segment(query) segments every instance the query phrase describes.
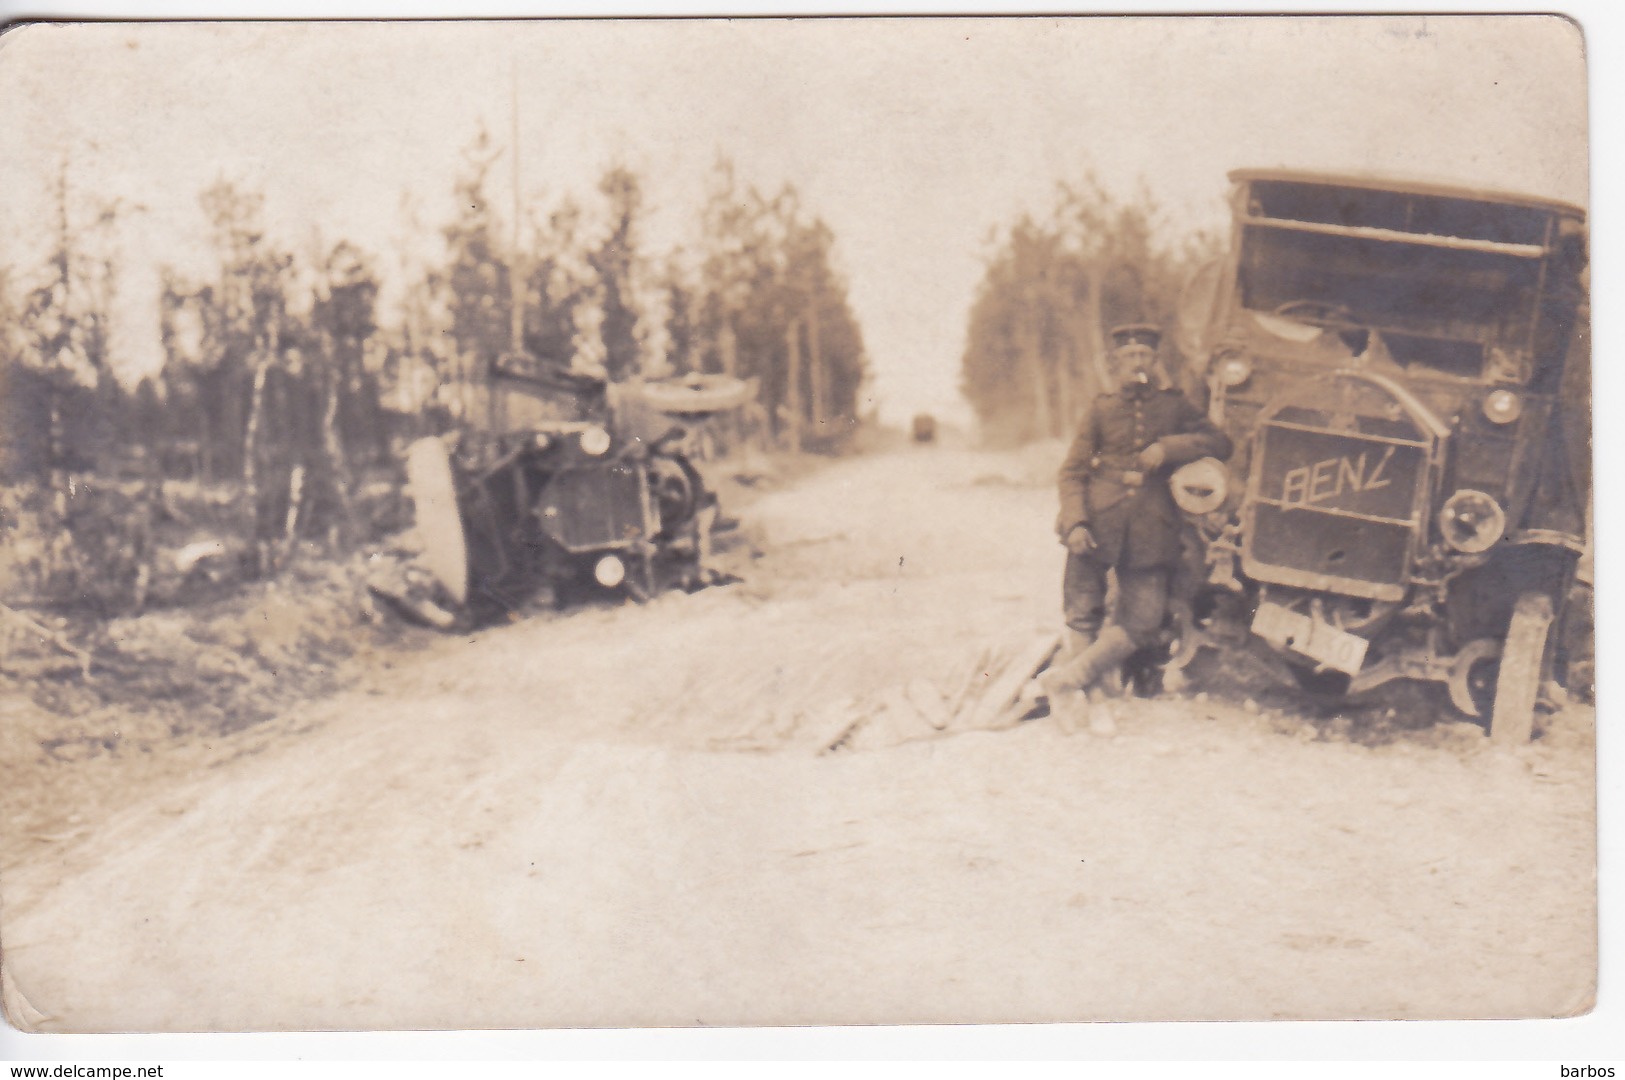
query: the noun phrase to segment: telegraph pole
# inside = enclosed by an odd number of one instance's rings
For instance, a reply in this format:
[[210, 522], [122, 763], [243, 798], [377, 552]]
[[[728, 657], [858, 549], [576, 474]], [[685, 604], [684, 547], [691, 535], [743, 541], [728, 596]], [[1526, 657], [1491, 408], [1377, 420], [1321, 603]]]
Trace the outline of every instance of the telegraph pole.
[[799, 341], [799, 320], [792, 320], [786, 329], [787, 364], [785, 400], [782, 409], [789, 425], [788, 434], [791, 453], [800, 454], [802, 447], [803, 408], [801, 390], [801, 361]]
[[[519, 102], [516, 58], [510, 58], [510, 141], [512, 201], [512, 215], [509, 260], [510, 312], [510, 331], [509, 354], [515, 358], [523, 353], [523, 262], [520, 249], [520, 189]], [[487, 392], [489, 425], [493, 434], [505, 431], [507, 424], [506, 391], [494, 370], [487, 377]]]
[[523, 353], [523, 303], [524, 295], [520, 221], [521, 211], [521, 193], [519, 101], [516, 59], [511, 58], [511, 126], [512, 228], [510, 265], [511, 319], [511, 351], [516, 354]]

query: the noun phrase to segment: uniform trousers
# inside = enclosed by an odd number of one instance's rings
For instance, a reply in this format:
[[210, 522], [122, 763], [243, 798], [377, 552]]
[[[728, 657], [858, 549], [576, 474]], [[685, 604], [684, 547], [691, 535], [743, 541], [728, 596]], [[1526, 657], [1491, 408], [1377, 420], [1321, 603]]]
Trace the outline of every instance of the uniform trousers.
[[[1116, 568], [1117, 590], [1116, 622], [1139, 647], [1154, 644], [1162, 628], [1167, 611], [1170, 568], [1161, 566], [1135, 569], [1120, 566]], [[1106, 618], [1107, 571], [1112, 568], [1089, 553], [1081, 555], [1068, 552], [1063, 583], [1063, 614], [1067, 626], [1093, 639], [1098, 634]]]

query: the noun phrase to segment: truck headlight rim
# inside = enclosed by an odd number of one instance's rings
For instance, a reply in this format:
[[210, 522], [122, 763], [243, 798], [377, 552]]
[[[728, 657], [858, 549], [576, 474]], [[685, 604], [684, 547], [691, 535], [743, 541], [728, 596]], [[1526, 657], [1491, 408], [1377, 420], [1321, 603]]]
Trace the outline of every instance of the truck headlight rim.
[[605, 429], [597, 426], [589, 426], [580, 433], [579, 442], [582, 451], [589, 456], [601, 456], [609, 450], [611, 445], [611, 437]]
[[1522, 400], [1516, 393], [1508, 389], [1500, 388], [1487, 395], [1483, 403], [1483, 412], [1487, 419], [1496, 424], [1510, 424], [1518, 419], [1522, 410]]
[[1247, 357], [1239, 354], [1229, 354], [1219, 358], [1215, 370], [1216, 378], [1221, 385], [1227, 388], [1232, 388], [1240, 386], [1247, 382], [1253, 371], [1252, 363]]
[[1483, 492], [1472, 489], [1459, 489], [1448, 498], [1440, 509], [1438, 517], [1440, 530], [1446, 543], [1455, 550], [1468, 554], [1482, 553], [1495, 545], [1504, 536], [1507, 522], [1505, 512], [1497, 500]]
[[605, 588], [614, 589], [625, 580], [626, 568], [624, 561], [615, 555], [605, 555], [596, 562], [593, 572], [595, 580]]

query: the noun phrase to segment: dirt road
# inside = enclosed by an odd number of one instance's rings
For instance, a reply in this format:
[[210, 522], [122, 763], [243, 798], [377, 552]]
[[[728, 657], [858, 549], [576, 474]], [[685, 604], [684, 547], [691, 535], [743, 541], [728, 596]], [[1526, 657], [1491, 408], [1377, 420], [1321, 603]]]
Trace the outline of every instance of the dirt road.
[[917, 450], [842, 461], [755, 502], [748, 521], [767, 553], [737, 586], [504, 626], [372, 663], [359, 688], [217, 743], [207, 766], [75, 837], [12, 848], [0, 890], [12, 1000], [40, 1030], [572, 1026], [1320, 1017], [1483, 1017], [1569, 1014], [1587, 1008], [1595, 981], [1593, 776], [1589, 710], [1572, 709], [1543, 741], [1511, 753], [1449, 724], [1369, 747], [1287, 713], [1189, 697], [1128, 702], [1115, 740], [1063, 734], [1047, 719], [997, 731], [923, 725], [898, 702], [963, 684], [966, 673], [1054, 628], [1060, 552], [1051, 535], [1050, 461], [1039, 456]]

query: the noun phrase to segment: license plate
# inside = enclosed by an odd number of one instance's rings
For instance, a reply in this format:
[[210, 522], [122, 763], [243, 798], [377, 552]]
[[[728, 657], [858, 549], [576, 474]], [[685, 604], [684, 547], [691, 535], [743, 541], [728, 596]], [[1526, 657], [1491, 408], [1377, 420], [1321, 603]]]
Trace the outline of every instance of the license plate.
[[1289, 648], [1336, 670], [1349, 674], [1356, 674], [1362, 667], [1368, 641], [1360, 636], [1343, 631], [1327, 623], [1268, 601], [1259, 605], [1251, 627], [1253, 632], [1278, 648]]

